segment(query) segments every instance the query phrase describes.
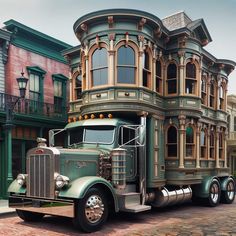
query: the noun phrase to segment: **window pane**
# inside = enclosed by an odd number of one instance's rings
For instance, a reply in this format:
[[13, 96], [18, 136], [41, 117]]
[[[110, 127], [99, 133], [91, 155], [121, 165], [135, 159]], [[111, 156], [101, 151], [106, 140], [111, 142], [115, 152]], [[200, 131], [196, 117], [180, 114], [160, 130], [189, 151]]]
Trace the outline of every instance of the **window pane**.
[[160, 61], [156, 61], [156, 75], [159, 77], [161, 77], [161, 65]]
[[108, 80], [108, 72], [107, 68], [102, 68], [104, 69], [94, 70], [92, 73], [93, 86], [97, 86], [107, 84]]
[[205, 138], [205, 133], [203, 129], [201, 132], [201, 139], [200, 137], [201, 141], [200, 139], [201, 146], [205, 146], [206, 145]]
[[172, 80], [168, 81], [168, 94], [171, 94], [176, 93], [177, 89], [176, 91], [176, 80]]
[[107, 66], [107, 50], [104, 48], [100, 48], [102, 49], [96, 49], [93, 54], [92, 57], [92, 68], [108, 67]]
[[186, 132], [186, 143], [194, 143], [194, 132], [192, 127], [187, 127]]
[[135, 68], [125, 67], [118, 67], [117, 82], [119, 83], [134, 84], [135, 82]]
[[149, 56], [148, 52], [145, 51], [143, 55], [143, 68], [147, 69], [147, 70], [151, 69], [149, 67]]
[[170, 143], [177, 143], [177, 131], [175, 127], [173, 126], [171, 126], [168, 130], [168, 135], [167, 133], [168, 138], [167, 136], [167, 141], [168, 145]]
[[168, 146], [168, 156], [171, 157], [176, 157], [177, 155], [177, 144], [171, 144], [169, 145]]
[[176, 78], [177, 76], [176, 77], [177, 72], [176, 65], [174, 64], [169, 64], [167, 72], [167, 79]]
[[118, 49], [118, 57], [117, 55], [118, 59], [117, 58], [118, 62], [118, 65], [135, 65], [135, 55], [134, 50], [130, 47], [129, 46], [127, 47], [123, 46]]
[[188, 64], [187, 62], [186, 69], [186, 77], [191, 78], [196, 78], [196, 68], [195, 64], [189, 62]]
[[194, 81], [190, 79], [186, 79], [186, 91], [184, 91], [188, 94], [194, 94]]

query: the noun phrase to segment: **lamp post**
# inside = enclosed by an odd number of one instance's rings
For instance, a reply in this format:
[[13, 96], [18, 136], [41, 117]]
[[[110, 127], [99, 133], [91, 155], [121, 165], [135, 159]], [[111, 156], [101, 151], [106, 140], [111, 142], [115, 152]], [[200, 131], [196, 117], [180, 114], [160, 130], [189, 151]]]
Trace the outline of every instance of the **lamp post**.
[[6, 147], [7, 167], [7, 181], [8, 187], [11, 182], [12, 182], [13, 178], [12, 173], [12, 128], [14, 127], [13, 123], [14, 117], [13, 118], [14, 109], [19, 100], [25, 98], [25, 94], [28, 80], [28, 78], [26, 78], [25, 79], [23, 70], [22, 69], [21, 75], [22, 76], [16, 79], [19, 87], [20, 93], [20, 97], [19, 97], [14, 101], [13, 101], [10, 96], [9, 99], [6, 99], [6, 122], [5, 126], [6, 134]]

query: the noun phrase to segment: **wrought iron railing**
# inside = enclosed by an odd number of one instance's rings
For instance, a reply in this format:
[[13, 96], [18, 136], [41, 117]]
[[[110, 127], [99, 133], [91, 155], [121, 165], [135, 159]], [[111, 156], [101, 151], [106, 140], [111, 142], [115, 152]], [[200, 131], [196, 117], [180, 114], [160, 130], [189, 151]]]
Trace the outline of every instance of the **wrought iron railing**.
[[[53, 104], [36, 101], [28, 99], [19, 99], [14, 108], [14, 113], [17, 114], [28, 115], [34, 117], [38, 117], [45, 118], [54, 119], [62, 121], [66, 121], [67, 114], [67, 110], [66, 107], [59, 107]], [[20, 97], [9, 95], [4, 93], [0, 93], [0, 112], [6, 112], [7, 110], [6, 108], [10, 106], [15, 103], [18, 99]]]

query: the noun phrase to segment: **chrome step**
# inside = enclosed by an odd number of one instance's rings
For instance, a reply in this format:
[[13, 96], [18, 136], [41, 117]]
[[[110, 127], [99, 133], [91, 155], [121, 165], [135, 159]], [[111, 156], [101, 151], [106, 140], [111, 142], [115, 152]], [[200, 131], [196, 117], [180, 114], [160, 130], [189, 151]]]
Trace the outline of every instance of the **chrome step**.
[[140, 193], [135, 192], [131, 192], [129, 193], [125, 193], [116, 195], [118, 196], [118, 200], [120, 211], [125, 212], [137, 213], [139, 212], [146, 211], [151, 209], [151, 206], [145, 205], [141, 205], [140, 202]]

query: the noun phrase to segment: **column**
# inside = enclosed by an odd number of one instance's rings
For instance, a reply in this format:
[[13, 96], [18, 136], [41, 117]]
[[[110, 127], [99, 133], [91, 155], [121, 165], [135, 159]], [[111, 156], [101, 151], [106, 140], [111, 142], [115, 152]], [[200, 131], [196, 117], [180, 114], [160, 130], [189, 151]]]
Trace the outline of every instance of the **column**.
[[200, 141], [201, 127], [201, 123], [198, 122], [197, 124], [196, 137], [196, 168], [200, 168], [200, 154], [201, 156], [200, 151]]
[[143, 49], [143, 45], [144, 37], [143, 35], [139, 35], [139, 45], [138, 60], [138, 86], [141, 87], [143, 86], [143, 53], [144, 53]]
[[184, 60], [185, 52], [181, 50], [182, 51], [178, 51], [179, 59], [180, 57], [179, 62], [180, 60], [179, 69], [179, 92], [180, 96], [184, 95], [185, 91], [184, 86], [184, 79], [185, 81], [184, 74]]
[[186, 131], [185, 128], [186, 116], [182, 115], [181, 115], [178, 117], [179, 121], [179, 138], [180, 136], [179, 145], [179, 168], [184, 168], [184, 160], [185, 156], [184, 149], [185, 142], [184, 141], [184, 136]]
[[228, 132], [226, 129], [224, 139], [224, 167], [227, 168], [228, 167], [227, 158], [227, 144]]
[[108, 54], [109, 54], [108, 71], [108, 84], [109, 86], [113, 86], [115, 85], [115, 81], [114, 70], [115, 72], [114, 63], [114, 57], [115, 53], [114, 48], [114, 44], [115, 34], [113, 33], [114, 34], [109, 34], [109, 49]]
[[85, 90], [88, 90], [89, 88], [89, 63], [88, 58], [89, 60], [88, 53], [88, 45], [86, 45], [84, 50], [85, 64], [85, 70], [86, 76], [85, 78], [86, 82], [85, 86]]
[[215, 147], [216, 151], [215, 149], [216, 159], [216, 166], [214, 167], [219, 168], [220, 168], [219, 161], [219, 138], [220, 128], [218, 125], [216, 128], [216, 143]]

